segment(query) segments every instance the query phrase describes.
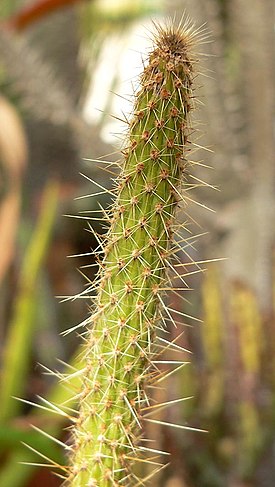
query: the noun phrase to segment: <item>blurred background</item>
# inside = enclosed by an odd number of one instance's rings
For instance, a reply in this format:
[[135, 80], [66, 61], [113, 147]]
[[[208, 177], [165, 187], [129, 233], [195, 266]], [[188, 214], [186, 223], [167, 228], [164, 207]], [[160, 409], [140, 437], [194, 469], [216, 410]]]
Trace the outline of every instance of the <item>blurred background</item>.
[[[204, 321], [190, 322], [178, 344], [192, 350], [192, 363], [168, 379], [159, 399], [187, 396], [194, 397], [161, 414], [161, 419], [207, 429], [208, 434], [163, 428], [156, 425], [149, 434], [156, 439], [158, 449], [171, 451], [171, 465], [151, 481], [152, 487], [273, 487], [275, 475], [275, 348], [274, 303], [275, 174], [274, 155], [274, 85], [275, 79], [274, 0], [5, 0], [0, 2], [0, 332], [1, 352], [0, 423], [0, 487], [58, 487], [62, 481], [47, 467], [36, 467], [51, 458], [62, 465], [64, 452], [30, 424], [66, 441], [61, 417], [48, 414], [46, 401], [39, 410], [30, 405], [40, 396], [60, 404], [71, 399], [69, 391], [58, 385], [47, 369], [63, 370], [63, 362], [71, 363], [80, 341], [77, 332], [64, 336], [59, 335], [87, 318], [89, 299], [65, 300], [61, 296], [74, 296], [82, 291], [97, 270], [92, 251], [99, 245], [89, 226], [101, 233], [100, 218], [90, 219], [87, 212], [109, 204], [110, 199], [100, 186], [111, 187], [113, 175], [105, 164], [96, 163], [95, 158], [116, 162], [125, 126], [120, 121], [131, 112], [131, 95], [150, 44], [151, 19], [162, 21], [168, 16], [178, 19], [186, 12], [198, 26], [205, 23], [211, 34], [210, 42], [198, 47], [203, 54], [197, 82], [198, 109], [194, 115], [199, 122], [201, 133], [193, 158], [214, 169], [200, 168], [195, 175], [219, 189], [197, 188], [193, 197], [216, 212], [207, 211], [194, 204], [189, 210], [192, 218], [199, 223], [194, 233], [205, 233], [190, 251], [197, 261], [226, 258], [203, 266], [208, 272], [190, 275], [189, 284], [194, 290], [185, 304], [173, 297], [173, 307]], [[94, 192], [98, 193], [96, 198], [74, 199]], [[96, 180], [97, 185], [82, 177], [80, 173]], [[13, 398], [27, 398], [28, 404]], [[67, 218], [62, 215], [76, 215], [80, 218]], [[21, 443], [27, 443], [33, 450], [28, 449]]]

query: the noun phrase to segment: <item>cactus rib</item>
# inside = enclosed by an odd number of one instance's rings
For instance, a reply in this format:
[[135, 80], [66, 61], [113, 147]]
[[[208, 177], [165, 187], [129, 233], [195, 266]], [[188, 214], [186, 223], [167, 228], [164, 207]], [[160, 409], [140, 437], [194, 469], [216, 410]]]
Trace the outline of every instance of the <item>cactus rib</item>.
[[69, 471], [66, 485], [73, 487], [105, 487], [137, 484], [134, 465], [137, 458], [144, 458], [145, 448], [138, 445], [142, 436], [143, 410], [151, 406], [146, 389], [157, 380], [160, 374], [156, 358], [159, 354], [156, 339], [156, 327], [161, 328], [161, 311], [168, 278], [167, 263], [173, 253], [173, 228], [176, 210], [181, 199], [181, 192], [190, 187], [185, 176], [187, 166], [186, 153], [190, 150], [188, 138], [190, 134], [190, 110], [194, 107], [193, 98], [194, 58], [190, 51], [195, 37], [189, 25], [182, 27], [156, 27], [155, 44], [140, 80], [140, 88], [135, 97], [134, 110], [129, 126], [127, 146], [123, 151], [124, 158], [116, 189], [116, 198], [110, 213], [110, 225], [103, 244], [103, 256], [97, 282], [97, 303], [90, 319], [91, 328], [86, 336], [85, 355], [85, 365], [82, 388], [79, 398], [79, 411], [72, 429], [72, 442]]

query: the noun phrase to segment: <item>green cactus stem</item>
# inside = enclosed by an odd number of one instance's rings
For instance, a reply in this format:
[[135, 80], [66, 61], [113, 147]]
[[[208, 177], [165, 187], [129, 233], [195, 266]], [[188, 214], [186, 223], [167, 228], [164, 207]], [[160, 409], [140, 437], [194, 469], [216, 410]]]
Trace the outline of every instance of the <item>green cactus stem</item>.
[[189, 116], [193, 103], [194, 57], [190, 52], [195, 36], [188, 26], [182, 27], [156, 28], [155, 45], [140, 80], [140, 88], [135, 97], [134, 108], [119, 178], [117, 182], [116, 199], [110, 212], [109, 228], [103, 244], [104, 257], [101, 261], [97, 285], [97, 300], [95, 309], [90, 318], [90, 329], [86, 337], [85, 358], [86, 364], [83, 374], [82, 390], [79, 396], [79, 411], [72, 430], [72, 442], [68, 477], [66, 483], [71, 487], [105, 487], [137, 484], [135, 469], [136, 460], [144, 458], [145, 443], [140, 443], [143, 433], [143, 410], [149, 408], [148, 387], [158, 380], [160, 372], [157, 365], [156, 329], [162, 327], [161, 317], [163, 306], [163, 295], [170, 286], [167, 271], [175, 246], [173, 240], [173, 227], [176, 211], [185, 189], [191, 189], [184, 176], [187, 169], [186, 153], [190, 150], [188, 138], [191, 130]]

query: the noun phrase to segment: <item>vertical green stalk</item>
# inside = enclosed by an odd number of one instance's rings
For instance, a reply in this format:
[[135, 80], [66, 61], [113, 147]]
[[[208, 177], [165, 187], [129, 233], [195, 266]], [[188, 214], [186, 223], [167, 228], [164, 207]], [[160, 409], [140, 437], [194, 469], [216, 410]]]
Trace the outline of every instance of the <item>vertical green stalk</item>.
[[176, 209], [181, 198], [181, 190], [190, 186], [183, 178], [187, 166], [186, 155], [190, 130], [189, 113], [193, 105], [192, 81], [194, 60], [190, 51], [195, 36], [187, 25], [185, 28], [157, 28], [155, 47], [140, 79], [140, 88], [135, 97], [135, 103], [119, 179], [117, 183], [116, 199], [110, 212], [110, 226], [103, 245], [104, 254], [97, 284], [97, 304], [90, 320], [91, 325], [86, 343], [82, 390], [79, 399], [79, 412], [73, 428], [73, 438], [67, 484], [72, 487], [105, 487], [137, 484], [137, 479], [134, 472], [135, 461], [144, 457], [145, 448], [138, 445], [142, 435], [143, 409], [150, 406], [146, 388], [157, 380], [159, 373], [156, 361], [157, 349], [155, 339], [156, 327], [161, 327], [161, 310], [163, 306], [163, 295], [168, 288], [167, 270], [173, 250], [173, 226]]
[[42, 267], [48, 247], [55, 216], [56, 208], [58, 201], [58, 188], [55, 182], [50, 182], [45, 189], [42, 202], [43, 204], [39, 220], [33, 234], [25, 255], [19, 280], [18, 295], [14, 305], [14, 310], [9, 329], [4, 351], [1, 378], [0, 407], [0, 423], [6, 422], [17, 415], [21, 407], [20, 402], [15, 400], [14, 396], [19, 397], [23, 392], [26, 385], [26, 377], [29, 367], [32, 338], [35, 327], [35, 295], [37, 283], [37, 279]]

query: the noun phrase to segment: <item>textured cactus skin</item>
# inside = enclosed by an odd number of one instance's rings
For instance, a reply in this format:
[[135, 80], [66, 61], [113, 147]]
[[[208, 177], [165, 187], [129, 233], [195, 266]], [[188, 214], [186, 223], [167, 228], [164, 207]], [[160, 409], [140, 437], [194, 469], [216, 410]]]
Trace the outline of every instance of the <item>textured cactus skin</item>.
[[157, 350], [154, 341], [157, 326], [162, 327], [159, 317], [165, 285], [167, 287], [167, 261], [173, 252], [173, 224], [182, 189], [185, 184], [183, 174], [186, 169], [186, 151], [187, 139], [190, 131], [189, 112], [193, 105], [192, 99], [193, 61], [190, 54], [192, 35], [181, 30], [171, 28], [165, 29], [157, 28], [155, 47], [150, 56], [146, 67], [140, 79], [140, 88], [135, 97], [134, 111], [129, 127], [127, 146], [123, 151], [124, 159], [117, 185], [117, 194], [110, 216], [110, 226], [104, 242], [104, 252], [97, 284], [98, 289], [96, 309], [91, 316], [91, 325], [85, 351], [86, 368], [83, 374], [83, 385], [78, 416], [73, 427], [73, 441], [67, 485], [71, 487], [105, 487], [137, 484], [134, 472], [135, 458], [144, 456], [138, 440], [142, 437], [142, 410], [150, 404], [147, 394], [147, 384], [153, 384], [159, 374], [155, 360]]

